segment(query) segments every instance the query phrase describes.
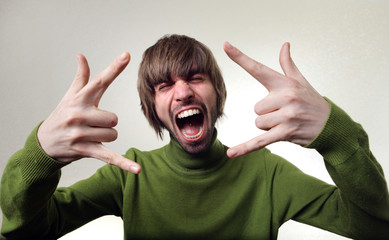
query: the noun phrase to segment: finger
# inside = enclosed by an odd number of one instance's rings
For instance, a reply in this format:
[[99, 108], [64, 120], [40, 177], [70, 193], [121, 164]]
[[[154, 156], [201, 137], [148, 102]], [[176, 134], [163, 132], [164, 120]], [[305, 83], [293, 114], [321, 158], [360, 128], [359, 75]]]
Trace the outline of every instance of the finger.
[[257, 128], [267, 131], [281, 123], [283, 119], [279, 117], [280, 115], [279, 111], [275, 111], [270, 113], [258, 116], [255, 120], [255, 124]]
[[87, 84], [90, 76], [90, 69], [87, 61], [84, 55], [80, 54], [78, 54], [77, 57], [78, 67], [76, 75], [74, 79], [70, 88], [70, 91], [74, 93], [78, 92], [79, 91]]
[[118, 57], [104, 70], [93, 78], [85, 87], [82, 92], [85, 102], [93, 104], [97, 106], [102, 96], [106, 90], [109, 86], [114, 80], [125, 68], [128, 64], [130, 60], [130, 54], [127, 52], [125, 52]]
[[69, 131], [68, 135], [72, 135], [71, 136], [74, 141], [81, 142], [111, 142], [116, 140], [118, 135], [118, 132], [113, 128], [104, 128], [92, 127], [94, 128], [88, 127], [84, 127], [82, 128], [78, 128]]
[[284, 100], [278, 93], [274, 92], [270, 92], [265, 98], [257, 102], [254, 107], [254, 110], [257, 115], [261, 115], [269, 113], [277, 110], [281, 108], [284, 104]]
[[302, 76], [301, 72], [299, 70], [292, 59], [290, 55], [290, 43], [286, 42], [288, 43], [284, 43], [281, 49], [279, 59], [280, 64], [283, 71], [286, 76], [291, 77], [296, 79], [300, 79]]
[[101, 160], [109, 164], [114, 165], [122, 169], [122, 170], [137, 174], [141, 171], [141, 168], [139, 164], [116, 153], [112, 151], [102, 144], [101, 143], [98, 143], [94, 144], [89, 144], [85, 146], [84, 150], [86, 154], [84, 155], [88, 156]]
[[284, 80], [284, 76], [281, 74], [254, 60], [249, 57], [243, 53], [238, 49], [227, 42], [224, 43], [224, 49], [227, 54], [230, 58], [244, 69], [262, 84], [266, 88], [270, 91], [277, 88], [281, 86]]
[[101, 127], [106, 128], [115, 127], [118, 123], [118, 119], [117, 115], [111, 112], [110, 112], [96, 108], [92, 110], [84, 112], [85, 115], [82, 117], [85, 119], [84, 122], [87, 125], [93, 127]]
[[282, 132], [281, 128], [276, 127], [246, 142], [228, 149], [227, 154], [230, 158], [233, 158], [238, 157], [263, 148], [272, 143], [282, 140], [283, 133]]

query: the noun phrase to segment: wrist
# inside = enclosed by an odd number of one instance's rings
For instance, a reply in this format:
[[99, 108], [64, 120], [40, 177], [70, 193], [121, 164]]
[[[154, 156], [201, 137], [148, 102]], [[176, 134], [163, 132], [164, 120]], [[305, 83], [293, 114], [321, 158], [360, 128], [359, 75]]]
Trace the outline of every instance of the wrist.
[[342, 163], [347, 160], [349, 156], [353, 154], [358, 148], [358, 139], [357, 135], [359, 131], [357, 126], [355, 122], [351, 119], [349, 115], [331, 101], [326, 98], [330, 105], [330, 112], [327, 120], [323, 128], [318, 136], [312, 140], [313, 141], [304, 147], [309, 148], [313, 148], [317, 150], [325, 159], [325, 160], [333, 165], [337, 165]]
[[38, 140], [37, 133], [39, 128], [41, 124], [39, 124], [32, 132], [27, 139], [23, 150], [24, 150], [25, 157], [18, 159], [22, 174], [23, 180], [28, 183], [32, 183], [40, 180], [46, 178], [51, 175], [55, 172], [60, 170], [60, 169], [68, 164], [60, 162], [47, 155], [46, 153], [41, 147]]

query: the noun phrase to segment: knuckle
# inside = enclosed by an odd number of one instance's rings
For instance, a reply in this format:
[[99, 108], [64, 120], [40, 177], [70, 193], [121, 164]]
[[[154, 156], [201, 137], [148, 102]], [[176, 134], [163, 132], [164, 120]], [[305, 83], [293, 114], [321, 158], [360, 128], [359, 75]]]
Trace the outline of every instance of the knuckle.
[[265, 139], [260, 136], [255, 138], [254, 138], [249, 146], [247, 146], [246, 152], [251, 152], [258, 149], [262, 148], [263, 145], [264, 147]]
[[70, 111], [70, 112], [66, 114], [66, 116], [64, 120], [66, 126], [70, 127], [71, 126], [79, 125], [83, 124], [85, 120], [83, 116], [80, 112], [76, 111]]
[[298, 132], [299, 128], [297, 125], [289, 125], [283, 129], [283, 133], [282, 140], [287, 141], [293, 141], [298, 136]]
[[253, 75], [258, 77], [261, 76], [264, 70], [264, 65], [258, 62], [254, 61], [250, 66], [250, 69], [253, 73]]
[[79, 142], [83, 139], [85, 134], [84, 133], [80, 128], [70, 128], [72, 129], [68, 131], [68, 137], [73, 144]]
[[90, 156], [89, 151], [88, 152], [89, 146], [85, 143], [77, 143], [72, 145], [72, 150], [75, 154], [77, 156], [80, 158], [83, 157], [88, 157]]
[[109, 70], [114, 73], [119, 73], [121, 70], [120, 64], [117, 64], [117, 62], [114, 62], [114, 63], [110, 65]]
[[264, 145], [264, 140], [260, 139], [257, 139], [253, 141], [250, 145], [251, 146], [246, 146], [245, 151], [244, 153], [246, 154], [257, 150], [262, 148]]
[[290, 140], [294, 138], [295, 131], [296, 129], [294, 127], [290, 126], [288, 128], [284, 129], [284, 140]]
[[88, 79], [89, 77], [89, 71], [84, 71], [80, 70], [78, 71], [77, 72], [75, 78], [75, 79], [80, 80]]
[[104, 151], [104, 152], [100, 154], [102, 154], [100, 158], [102, 158], [100, 159], [111, 165], [114, 165], [115, 163], [115, 157], [111, 153]]
[[263, 146], [261, 145], [265, 142], [264, 141], [262, 138], [259, 138], [255, 139], [253, 148], [258, 148], [259, 146]]
[[284, 97], [284, 99], [287, 104], [293, 104], [297, 102], [298, 102], [298, 101], [300, 97], [298, 93], [296, 92], [298, 91], [290, 90], [286, 92], [283, 97]]
[[108, 87], [109, 84], [105, 80], [101, 75], [102, 74], [98, 74], [98, 76], [97, 74], [93, 80], [94, 85], [99, 88], [104, 88]]
[[245, 154], [249, 153], [250, 149], [247, 144], [243, 144], [243, 146], [242, 144], [240, 150], [241, 154]]
[[284, 109], [284, 114], [285, 120], [286, 118], [288, 122], [296, 120], [298, 118], [298, 114], [295, 108], [289, 108], [285, 110]]
[[296, 79], [291, 77], [287, 77], [286, 79], [287, 85], [289, 88], [293, 88], [298, 89], [302, 88], [302, 86], [300, 82]]

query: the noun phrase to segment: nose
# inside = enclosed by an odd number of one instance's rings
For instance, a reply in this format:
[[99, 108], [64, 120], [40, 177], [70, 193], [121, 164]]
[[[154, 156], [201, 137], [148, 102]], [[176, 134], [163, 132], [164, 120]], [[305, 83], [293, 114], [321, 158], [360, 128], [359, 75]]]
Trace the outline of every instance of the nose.
[[183, 80], [177, 80], [175, 84], [175, 93], [174, 91], [176, 101], [185, 102], [192, 99], [194, 97], [194, 93], [190, 85], [187, 81]]

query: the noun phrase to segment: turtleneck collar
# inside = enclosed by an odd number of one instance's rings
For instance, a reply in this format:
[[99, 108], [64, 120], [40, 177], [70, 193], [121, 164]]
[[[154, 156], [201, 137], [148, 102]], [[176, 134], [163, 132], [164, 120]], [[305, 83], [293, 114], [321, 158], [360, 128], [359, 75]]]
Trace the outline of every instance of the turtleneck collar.
[[188, 175], [200, 175], [207, 174], [215, 170], [221, 166], [228, 157], [226, 156], [227, 147], [222, 144], [217, 138], [217, 130], [215, 129], [210, 146], [204, 153], [198, 155], [187, 153], [174, 138], [170, 135], [170, 143], [164, 147], [164, 151], [167, 162], [172, 169], [181, 173]]

